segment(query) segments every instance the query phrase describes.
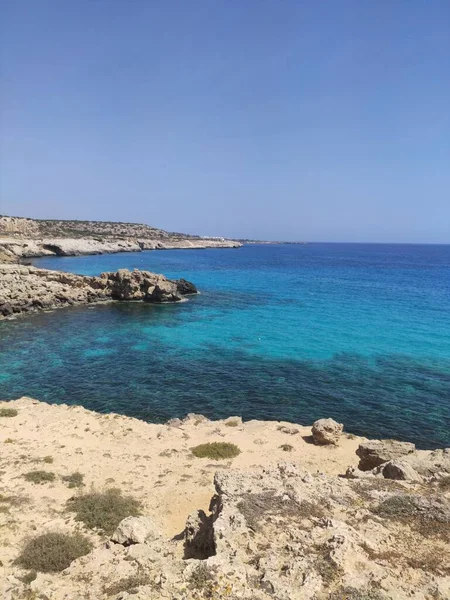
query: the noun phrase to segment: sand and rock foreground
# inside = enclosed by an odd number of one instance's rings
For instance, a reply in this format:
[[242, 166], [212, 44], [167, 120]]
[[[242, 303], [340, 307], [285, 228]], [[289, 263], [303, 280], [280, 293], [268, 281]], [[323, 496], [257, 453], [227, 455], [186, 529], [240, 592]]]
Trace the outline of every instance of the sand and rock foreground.
[[[116, 414], [101, 415], [77, 406], [51, 405], [28, 398], [13, 401], [0, 403], [0, 434], [0, 597], [6, 600], [31, 599], [65, 600], [100, 599], [266, 599], [356, 600], [413, 599], [446, 600], [450, 598], [450, 450], [421, 451], [400, 442], [367, 440], [344, 433], [329, 420], [312, 428], [281, 422], [243, 421], [237, 417], [213, 422], [196, 414], [164, 424], [153, 424]], [[36, 535], [52, 532], [81, 532], [91, 540], [94, 548], [61, 572], [30, 574], [16, 563], [25, 542]], [[116, 488], [142, 502], [142, 516], [126, 520], [113, 535], [88, 528], [66, 509], [70, 499], [91, 491]], [[235, 443], [242, 452], [232, 459], [216, 460], [195, 457], [191, 448], [210, 442]], [[52, 480], [37, 485], [23, 476], [38, 468], [54, 474]], [[83, 477], [83, 487], [71, 489], [64, 478], [78, 471]]]

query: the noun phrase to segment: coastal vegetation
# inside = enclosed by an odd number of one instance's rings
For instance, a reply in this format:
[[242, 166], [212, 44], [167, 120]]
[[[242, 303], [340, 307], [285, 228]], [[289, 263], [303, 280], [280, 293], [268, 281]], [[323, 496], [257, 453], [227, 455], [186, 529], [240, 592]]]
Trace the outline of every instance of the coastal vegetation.
[[241, 453], [240, 449], [233, 443], [221, 442], [213, 442], [201, 444], [191, 449], [193, 455], [198, 458], [207, 458], [215, 460], [220, 460], [237, 457]]
[[84, 536], [79, 533], [48, 532], [37, 536], [30, 539], [24, 546], [21, 554], [17, 560], [17, 564], [26, 569], [35, 571], [46, 572], [59, 572], [69, 567], [73, 560], [89, 553], [92, 548], [91, 542]]
[[1, 408], [0, 411], [0, 417], [14, 417], [18, 415], [18, 411], [16, 409], [6, 408]]
[[71, 474], [63, 476], [62, 480], [67, 483], [69, 488], [77, 488], [83, 486], [84, 475], [77, 471]]
[[128, 495], [123, 495], [120, 489], [116, 488], [110, 488], [104, 491], [93, 491], [86, 494], [78, 495], [71, 498], [67, 503], [67, 510], [74, 512], [76, 520], [84, 523], [85, 526], [91, 529], [100, 530], [108, 535], [112, 534], [121, 521], [125, 518], [131, 516], [138, 516], [141, 512], [141, 503], [133, 497]]
[[29, 482], [36, 484], [42, 484], [54, 481], [56, 477], [55, 473], [47, 471], [41, 470], [34, 470], [24, 474], [24, 479]]

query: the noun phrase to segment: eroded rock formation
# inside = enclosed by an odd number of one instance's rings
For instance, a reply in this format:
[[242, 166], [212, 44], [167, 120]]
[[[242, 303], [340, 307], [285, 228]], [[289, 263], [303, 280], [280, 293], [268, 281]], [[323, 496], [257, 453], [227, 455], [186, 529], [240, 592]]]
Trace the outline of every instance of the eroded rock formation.
[[22, 313], [67, 306], [111, 300], [138, 300], [157, 303], [182, 301], [184, 295], [197, 293], [195, 286], [191, 283], [184, 280], [169, 280], [165, 276], [145, 271], [122, 269], [116, 272], [102, 273], [100, 277], [91, 277], [21, 265], [0, 264], [0, 317], [8, 317]]

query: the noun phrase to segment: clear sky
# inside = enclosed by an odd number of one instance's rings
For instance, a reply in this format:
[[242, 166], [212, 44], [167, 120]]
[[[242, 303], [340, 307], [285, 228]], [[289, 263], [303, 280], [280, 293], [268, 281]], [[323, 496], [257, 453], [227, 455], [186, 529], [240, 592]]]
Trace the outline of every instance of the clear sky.
[[43, 218], [70, 218], [143, 222], [171, 230], [213, 235], [290, 240], [450, 242], [450, 0], [17, 0], [0, 3], [1, 117], [0, 152], [0, 213]]

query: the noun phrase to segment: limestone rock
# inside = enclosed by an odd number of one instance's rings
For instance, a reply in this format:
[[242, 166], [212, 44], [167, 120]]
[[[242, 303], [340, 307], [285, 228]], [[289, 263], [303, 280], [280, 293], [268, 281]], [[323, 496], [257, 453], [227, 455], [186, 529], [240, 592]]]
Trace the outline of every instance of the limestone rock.
[[384, 478], [387, 479], [397, 480], [414, 481], [418, 482], [422, 480], [421, 476], [417, 472], [408, 462], [399, 460], [397, 461], [392, 460], [382, 464], [382, 465], [374, 470], [381, 472]]
[[0, 317], [9, 317], [16, 314], [79, 304], [85, 304], [110, 300], [129, 301], [142, 301], [156, 303], [181, 301], [183, 297], [183, 290], [189, 289], [189, 293], [196, 289], [194, 285], [187, 282], [180, 284], [161, 275], [145, 271], [121, 269], [119, 271], [102, 273], [100, 277], [91, 277], [41, 269], [30, 266], [7, 264], [0, 264]]
[[343, 425], [330, 418], [325, 419], [320, 419], [315, 422], [312, 427], [312, 434], [315, 445], [337, 445], [343, 430]]
[[357, 456], [360, 458], [358, 468], [363, 471], [368, 471], [373, 469], [388, 461], [395, 460], [415, 453], [415, 445], [408, 442], [402, 442], [394, 440], [369, 440], [369, 441], [361, 443], [356, 451]]
[[159, 538], [160, 536], [154, 523], [149, 517], [127, 517], [121, 521], [111, 538], [113, 542], [127, 546], [133, 544], [142, 544]]
[[198, 510], [189, 515], [187, 520], [184, 534], [185, 540], [185, 557], [190, 558], [205, 559], [215, 554], [215, 547], [213, 525], [213, 516], [207, 516], [203, 510]]

